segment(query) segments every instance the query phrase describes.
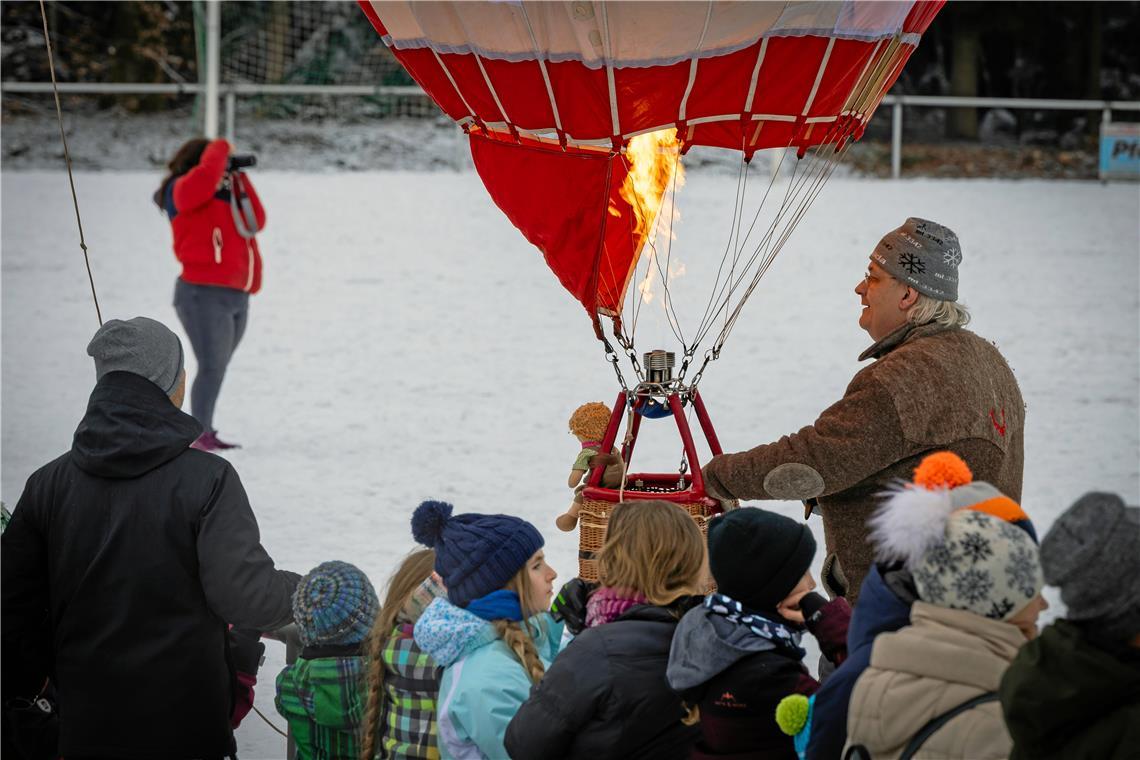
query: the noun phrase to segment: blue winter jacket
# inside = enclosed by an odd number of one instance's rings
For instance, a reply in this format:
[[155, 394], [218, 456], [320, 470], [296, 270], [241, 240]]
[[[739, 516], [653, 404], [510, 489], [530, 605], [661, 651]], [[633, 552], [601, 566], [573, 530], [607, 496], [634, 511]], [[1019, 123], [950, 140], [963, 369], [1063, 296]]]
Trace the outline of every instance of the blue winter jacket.
[[[430, 603], [414, 627], [414, 638], [418, 646], [444, 668], [437, 705], [438, 745], [443, 760], [491, 759], [504, 760], [509, 756], [503, 744], [507, 726], [529, 694], [533, 683], [515, 655], [497, 635], [491, 623], [441, 598]], [[544, 666], [549, 667], [559, 650], [563, 626], [545, 612], [530, 618], [528, 622], [536, 634], [534, 641]]]
[[849, 701], [857, 680], [869, 664], [874, 640], [880, 633], [896, 631], [910, 624], [910, 609], [914, 600], [902, 598], [885, 582], [879, 565], [874, 565], [864, 580], [853, 613], [848, 631], [848, 657], [824, 682], [816, 694], [812, 713], [811, 734], [806, 753], [807, 760], [835, 760], [841, 757], [847, 737], [847, 720]]

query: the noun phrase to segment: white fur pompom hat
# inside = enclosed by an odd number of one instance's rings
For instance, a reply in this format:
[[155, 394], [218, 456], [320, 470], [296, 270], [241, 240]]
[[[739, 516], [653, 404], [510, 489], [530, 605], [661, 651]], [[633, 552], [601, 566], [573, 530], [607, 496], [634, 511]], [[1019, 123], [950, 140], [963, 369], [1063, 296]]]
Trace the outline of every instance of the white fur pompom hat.
[[996, 620], [1008, 620], [1038, 595], [1044, 583], [1033, 526], [1019, 506], [988, 483], [974, 482], [966, 464], [951, 452], [939, 452], [925, 458], [915, 472], [915, 482], [900, 485], [884, 494], [885, 503], [869, 521], [871, 540], [881, 561], [901, 561], [913, 575], [919, 599], [936, 606], [965, 610]]

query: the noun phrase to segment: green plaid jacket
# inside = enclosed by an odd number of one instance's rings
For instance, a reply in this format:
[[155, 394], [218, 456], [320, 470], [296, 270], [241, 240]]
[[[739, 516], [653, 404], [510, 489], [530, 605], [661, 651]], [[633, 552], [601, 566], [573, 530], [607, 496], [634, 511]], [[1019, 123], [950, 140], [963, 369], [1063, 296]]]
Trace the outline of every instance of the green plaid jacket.
[[436, 702], [442, 671], [427, 654], [421, 651], [412, 637], [413, 627], [410, 623], [396, 626], [383, 651], [382, 657], [385, 669], [384, 685], [386, 696], [381, 724], [384, 730], [381, 745], [384, 758], [406, 758], [418, 760], [439, 760], [440, 754], [437, 747]]
[[286, 718], [296, 743], [296, 760], [359, 760], [360, 748], [359, 735], [367, 700], [365, 659], [358, 655], [328, 656], [329, 652], [306, 649], [294, 663], [285, 667], [277, 677], [275, 705], [279, 713]]

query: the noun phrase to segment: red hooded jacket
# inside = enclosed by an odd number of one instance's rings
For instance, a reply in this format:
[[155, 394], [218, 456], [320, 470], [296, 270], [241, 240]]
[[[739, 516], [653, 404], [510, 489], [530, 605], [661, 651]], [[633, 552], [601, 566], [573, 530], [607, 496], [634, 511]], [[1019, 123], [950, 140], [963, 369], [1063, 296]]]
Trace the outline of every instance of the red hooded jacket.
[[[256, 239], [243, 237], [238, 230], [231, 205], [232, 186], [222, 186], [228, 158], [229, 146], [225, 139], [213, 140], [205, 149], [197, 165], [188, 172], [171, 182], [164, 195], [164, 208], [172, 224], [174, 253], [183, 266], [181, 278], [188, 283], [227, 287], [255, 294], [260, 290], [262, 263]], [[266, 219], [265, 213], [251, 181], [242, 172], [233, 172], [230, 184], [240, 188], [241, 195], [248, 198], [253, 211], [258, 231], [264, 228]]]

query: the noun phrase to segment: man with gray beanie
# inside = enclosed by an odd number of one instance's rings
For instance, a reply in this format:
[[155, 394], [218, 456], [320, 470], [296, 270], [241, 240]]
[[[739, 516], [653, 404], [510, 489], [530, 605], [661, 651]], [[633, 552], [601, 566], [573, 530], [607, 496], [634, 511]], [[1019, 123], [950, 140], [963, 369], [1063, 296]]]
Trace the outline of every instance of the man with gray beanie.
[[180, 409], [186, 385], [181, 342], [173, 332], [153, 319], [110, 320], [98, 330], [86, 349], [95, 361], [96, 384], [69, 451], [31, 474], [1, 542], [3, 699], [37, 696], [49, 678], [55, 690], [60, 718], [58, 754], [67, 757], [219, 759], [233, 755], [234, 660], [226, 625], [264, 631], [291, 622], [291, 596], [299, 576], [278, 570], [260, 543], [258, 526], [236, 471], [225, 459], [189, 447], [202, 432], [201, 425]]
[[809, 516], [817, 508], [822, 514], [827, 550], [821, 582], [830, 593], [846, 596], [853, 605], [873, 561], [866, 522], [878, 504], [877, 495], [899, 480], [910, 480], [921, 458], [935, 450], [951, 450], [965, 460], [978, 480], [987, 481], [1016, 501], [1020, 500], [1023, 470], [1023, 400], [1013, 373], [994, 345], [962, 327], [970, 320], [965, 307], [958, 302], [958, 269], [963, 256], [957, 235], [942, 224], [914, 217], [884, 236], [871, 253], [867, 273], [855, 288], [863, 307], [858, 323], [875, 342], [858, 358], [877, 360], [854, 375], [843, 398], [821, 413], [815, 423], [773, 442], [744, 452], [714, 457], [703, 470], [709, 495], [722, 499], [764, 499], [804, 501]]
[[1020, 651], [1001, 681], [1000, 694], [1004, 716], [1015, 745], [1010, 760], [1132, 759], [1140, 749], [1140, 507], [1128, 506], [1115, 494], [1093, 492], [1082, 497], [1057, 519], [1042, 541], [1039, 553], [1047, 584], [1059, 587], [1067, 612]]

